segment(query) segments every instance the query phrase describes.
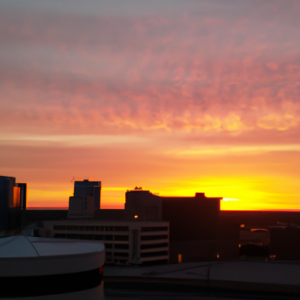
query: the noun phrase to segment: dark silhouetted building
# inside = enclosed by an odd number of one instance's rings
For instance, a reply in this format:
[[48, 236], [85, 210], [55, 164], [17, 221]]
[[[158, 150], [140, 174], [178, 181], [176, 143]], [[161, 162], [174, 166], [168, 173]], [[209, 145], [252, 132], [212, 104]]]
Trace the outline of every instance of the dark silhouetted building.
[[67, 220], [68, 218], [68, 210], [31, 210], [29, 209], [25, 211], [25, 217], [24, 226], [28, 226], [34, 223], [40, 223], [44, 221], [57, 220]]
[[22, 210], [26, 210], [26, 184], [20, 184], [16, 183], [14, 177], [0, 176], [0, 236], [11, 235], [21, 230], [22, 214]]
[[294, 211], [290, 212], [284, 211], [220, 211], [220, 221], [224, 224], [244, 225], [245, 227], [258, 228], [263, 228], [267, 229], [271, 226], [277, 226], [278, 222], [291, 224], [293, 223], [300, 224], [300, 211]]
[[206, 197], [204, 193], [196, 193], [194, 197], [162, 197], [145, 190], [137, 189], [126, 192], [125, 210], [101, 210], [95, 211], [95, 218], [102, 220], [132, 220], [137, 219], [140, 221], [168, 221], [170, 225], [170, 262], [175, 263], [178, 259], [178, 255], [181, 255], [183, 262], [208, 260], [227, 259], [234, 259], [239, 257], [239, 225], [220, 226], [220, 197], [212, 198]]
[[278, 260], [295, 260], [300, 261], [300, 226], [289, 225], [283, 226], [269, 226], [270, 234], [270, 258]]
[[68, 216], [72, 218], [93, 217], [94, 211], [100, 209], [101, 185], [101, 181], [94, 181], [85, 180], [81, 181], [74, 181], [74, 195], [69, 198], [69, 209]]
[[[300, 212], [294, 211], [290, 212], [284, 211], [221, 211], [220, 216], [221, 228], [240, 227], [240, 255], [244, 257], [261, 257], [268, 258], [269, 256], [277, 259], [276, 251], [281, 259], [289, 259], [287, 254], [294, 251], [298, 247], [286, 248], [285, 244], [289, 245], [294, 241], [290, 232], [295, 232], [295, 229], [289, 229], [283, 230], [277, 224], [286, 224], [285, 228], [289, 224], [300, 224]], [[281, 233], [284, 239], [279, 238]], [[292, 253], [290, 257], [293, 257]]]
[[172, 229], [170, 233], [170, 239], [178, 241], [199, 240], [214, 240], [218, 238], [219, 224], [219, 219], [220, 201], [222, 198], [207, 198], [204, 193], [196, 193], [195, 197], [161, 197], [162, 201], [162, 219], [170, 221], [170, 226]]

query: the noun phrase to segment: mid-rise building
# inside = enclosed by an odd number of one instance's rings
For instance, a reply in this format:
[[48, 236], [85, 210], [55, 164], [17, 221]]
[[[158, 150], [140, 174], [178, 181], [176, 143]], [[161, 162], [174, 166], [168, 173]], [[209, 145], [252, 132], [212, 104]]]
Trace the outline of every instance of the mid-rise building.
[[300, 261], [300, 242], [299, 244], [300, 236], [300, 226], [296, 224], [280, 224], [282, 225], [272, 226], [269, 227], [270, 233], [270, 258], [278, 260], [287, 260]]
[[26, 184], [17, 184], [14, 177], [0, 176], [0, 236], [4, 236], [13, 234], [21, 230], [22, 214], [22, 210], [26, 210]]
[[74, 181], [74, 192], [73, 196], [69, 197], [69, 206], [68, 217], [73, 218], [80, 218], [93, 217], [94, 211], [100, 209], [101, 185], [101, 181], [90, 181], [86, 179], [82, 181]]
[[169, 258], [169, 223], [164, 221], [111, 221], [89, 220], [59, 220], [54, 221], [48, 221], [44, 222], [44, 230], [53, 237], [58, 238], [77, 239], [102, 241], [105, 245], [105, 262], [108, 264], [136, 264], [159, 263], [163, 262], [168, 264]]
[[239, 256], [239, 244], [238, 225], [234, 230], [234, 234], [228, 235], [229, 228], [220, 225], [220, 203], [221, 197], [206, 197], [204, 193], [196, 193], [194, 197], [164, 197], [154, 194], [149, 191], [138, 188], [126, 192], [125, 210], [104, 210], [102, 209], [95, 211], [95, 219], [102, 220], [126, 220], [130, 221], [136, 219], [146, 222], [151, 221], [162, 221], [169, 222], [170, 226], [170, 262], [174, 263], [178, 261], [178, 257], [182, 257], [182, 262], [224, 259], [237, 259]]

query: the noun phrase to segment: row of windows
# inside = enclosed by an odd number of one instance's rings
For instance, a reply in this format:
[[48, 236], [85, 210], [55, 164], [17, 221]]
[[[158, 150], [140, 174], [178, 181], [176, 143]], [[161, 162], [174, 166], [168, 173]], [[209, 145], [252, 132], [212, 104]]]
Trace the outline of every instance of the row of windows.
[[160, 231], [168, 231], [168, 227], [141, 227], [141, 231], [144, 232]]
[[160, 251], [156, 252], [142, 253], [141, 252], [141, 257], [153, 257], [160, 256], [164, 256], [168, 255], [168, 251]]
[[113, 252], [105, 252], [107, 258], [107, 256], [112, 256], [114, 253], [114, 256], [123, 257], [127, 257], [128, 259], [129, 255], [128, 253], [121, 252], [117, 252], [111, 253]]
[[106, 250], [107, 249], [112, 249], [114, 245], [114, 249], [129, 249], [129, 245], [127, 244], [116, 244], [112, 245], [114, 244], [109, 244], [105, 243]]
[[54, 225], [53, 228], [55, 230], [72, 230], [91, 231], [129, 231], [129, 228], [125, 226], [83, 226], [65, 225]]
[[158, 244], [153, 244], [141, 245], [141, 250], [149, 249], [158, 248], [168, 247], [168, 243], [156, 243]]
[[55, 236], [53, 237], [62, 238], [78, 239], [89, 240], [110, 241], [129, 241], [129, 236], [127, 235], [114, 235], [116, 236], [110, 235], [101, 235], [83, 234], [62, 234], [58, 233], [60, 234], [55, 234]]
[[118, 249], [129, 249], [129, 245], [127, 244], [111, 244], [105, 243], [105, 248], [108, 249], [113, 249], [111, 248]]
[[[166, 256], [168, 255], [168, 251], [156, 251], [158, 252], [142, 253], [141, 252], [141, 257], [145, 258], [146, 257], [151, 257]], [[126, 258], [129, 258], [129, 254], [127, 253], [119, 252], [115, 252], [114, 251], [114, 256]], [[113, 254], [112, 252], [106, 252], [106, 257], [111, 257]]]
[[[127, 235], [101, 235], [81, 234], [70, 234], [58, 233], [54, 235], [56, 236], [54, 237], [61, 238], [79, 239], [90, 240], [110, 241], [129, 241], [129, 236]], [[168, 235], [152, 235], [150, 236], [141, 236], [141, 240], [144, 241], [159, 240], [168, 239]]]
[[168, 235], [152, 235], [150, 236], [141, 236], [141, 240], [144, 241], [157, 240], [168, 239]]
[[129, 258], [129, 254], [125, 252], [126, 253], [122, 252], [114, 252], [114, 256], [123, 257]]
[[114, 262], [116, 264], [127, 264], [128, 260], [124, 259], [126, 260], [122, 259], [115, 259], [113, 262], [112, 259], [109, 259], [105, 262], [108, 263], [113, 263]]

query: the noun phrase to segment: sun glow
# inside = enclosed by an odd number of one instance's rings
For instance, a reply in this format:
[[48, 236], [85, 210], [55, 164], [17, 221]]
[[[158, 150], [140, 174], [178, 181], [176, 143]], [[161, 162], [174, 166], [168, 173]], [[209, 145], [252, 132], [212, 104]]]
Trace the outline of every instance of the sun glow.
[[221, 200], [226, 201], [239, 201], [239, 199], [228, 198], [224, 198]]

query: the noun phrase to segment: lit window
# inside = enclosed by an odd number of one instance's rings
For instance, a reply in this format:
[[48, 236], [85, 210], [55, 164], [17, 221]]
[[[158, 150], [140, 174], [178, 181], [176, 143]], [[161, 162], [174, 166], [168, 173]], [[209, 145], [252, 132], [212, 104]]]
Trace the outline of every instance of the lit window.
[[182, 254], [178, 254], [178, 263], [182, 263]]
[[217, 258], [218, 260], [220, 256], [218, 252], [217, 254]]
[[135, 215], [134, 218], [137, 219], [138, 219], [138, 215]]
[[243, 228], [246, 226], [243, 224], [241, 224], [240, 227]]
[[239, 244], [239, 248], [241, 248], [241, 244]]

